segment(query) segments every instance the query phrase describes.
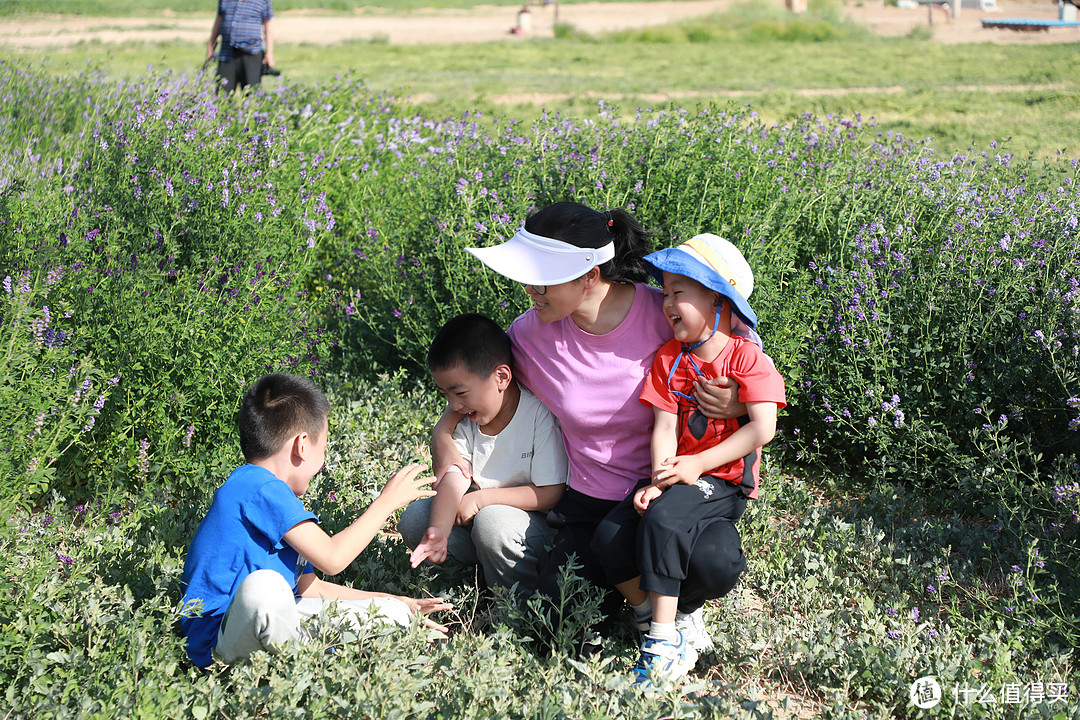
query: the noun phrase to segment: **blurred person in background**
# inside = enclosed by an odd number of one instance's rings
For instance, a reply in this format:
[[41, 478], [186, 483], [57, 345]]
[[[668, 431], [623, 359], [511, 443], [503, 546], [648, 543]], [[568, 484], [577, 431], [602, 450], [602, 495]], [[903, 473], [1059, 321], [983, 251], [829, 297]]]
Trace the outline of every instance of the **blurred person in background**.
[[274, 67], [272, 24], [273, 10], [271, 0], [219, 0], [217, 13], [212, 28], [208, 44], [206, 61], [214, 60], [219, 36], [221, 40], [220, 50], [216, 52], [218, 63], [217, 73], [221, 80], [221, 88], [230, 93], [238, 87], [259, 86], [264, 66], [269, 70]]

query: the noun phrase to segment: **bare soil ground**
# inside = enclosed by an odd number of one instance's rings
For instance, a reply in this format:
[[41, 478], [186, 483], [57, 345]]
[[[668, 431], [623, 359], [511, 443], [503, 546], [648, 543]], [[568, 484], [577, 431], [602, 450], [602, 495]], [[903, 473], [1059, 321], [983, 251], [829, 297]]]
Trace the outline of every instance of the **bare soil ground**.
[[[551, 37], [556, 19], [591, 34], [662, 24], [724, 11], [737, 0], [683, 0], [679, 1], [589, 3], [566, 5], [531, 4], [527, 21], [520, 21], [517, 7], [480, 6], [469, 10], [426, 10], [403, 13], [369, 11], [346, 14], [319, 14], [311, 12], [281, 12], [274, 22], [277, 43], [325, 45], [348, 41], [384, 41], [394, 44], [445, 44], [519, 40], [524, 37]], [[937, 43], [1064, 43], [1080, 41], [1080, 28], [1057, 28], [1039, 33], [982, 28], [981, 18], [1028, 17], [1056, 19], [1058, 10], [1051, 0], [1001, 0], [995, 12], [963, 7], [959, 17], [951, 18], [939, 8], [900, 9], [872, 1], [846, 5], [846, 15], [884, 36], [903, 35], [920, 26], [930, 29]], [[99, 18], [56, 16], [5, 19], [0, 28], [0, 47], [14, 50], [70, 47], [81, 42], [123, 43], [133, 41], [162, 42], [177, 40], [199, 44], [206, 43], [212, 18], [208, 15], [162, 15], [151, 17], [127, 18]]]

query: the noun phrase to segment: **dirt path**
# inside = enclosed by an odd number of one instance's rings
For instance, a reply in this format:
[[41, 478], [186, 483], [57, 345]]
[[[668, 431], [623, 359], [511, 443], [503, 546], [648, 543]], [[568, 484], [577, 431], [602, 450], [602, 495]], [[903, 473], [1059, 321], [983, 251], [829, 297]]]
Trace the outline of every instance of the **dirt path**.
[[[551, 37], [556, 18], [590, 34], [668, 23], [727, 10], [736, 0], [684, 0], [680, 1], [588, 3], [558, 6], [533, 5], [529, 14], [529, 28], [520, 34], [510, 33], [518, 24], [518, 8], [482, 6], [467, 10], [424, 10], [402, 13], [372, 11], [342, 15], [326, 15], [304, 12], [280, 12], [274, 26], [278, 43], [334, 44], [339, 42], [378, 39], [394, 44], [445, 44], [519, 40], [523, 37]], [[198, 44], [206, 43], [212, 17], [169, 14], [139, 18], [73, 18], [69, 16], [5, 19], [0, 26], [0, 49], [40, 49], [72, 46], [80, 42], [124, 43], [132, 41], [163, 42], [176, 40]], [[985, 42], [1000, 43], [1060, 43], [1080, 41], [1080, 28], [1060, 28], [1045, 32], [1022, 32], [983, 29], [980, 18], [1021, 17], [1057, 18], [1057, 7], [1048, 0], [1002, 0], [996, 12], [962, 8], [961, 17], [950, 20], [939, 10], [934, 10], [934, 24], [929, 26], [927, 8], [901, 9], [867, 1], [859, 6], [852, 4], [845, 7], [848, 16], [885, 36], [903, 35], [916, 27], [930, 27], [935, 41], [945, 43]]]
[[[761, 91], [712, 89], [708, 91], [685, 91], [666, 93], [637, 93], [631, 96], [634, 100], [658, 104], [696, 98], [738, 98], [759, 96]], [[825, 88], [801, 88], [788, 91], [798, 97], [831, 97], [861, 94], [870, 95], [895, 95], [906, 91], [902, 86], [885, 87]], [[1040, 84], [1036, 85], [995, 85], [987, 86], [961, 85], [941, 86], [936, 89], [947, 92], [977, 92], [988, 93], [1065, 91], [1068, 87], [1062, 84]], [[572, 95], [565, 93], [530, 93], [526, 94], [494, 95], [490, 97], [492, 102], [504, 105], [530, 104], [540, 106], [569, 99]], [[616, 102], [625, 97], [617, 93], [581, 92], [572, 96], [579, 99], [592, 99]], [[433, 101], [438, 98], [433, 94], [415, 93], [409, 99], [415, 102]]]

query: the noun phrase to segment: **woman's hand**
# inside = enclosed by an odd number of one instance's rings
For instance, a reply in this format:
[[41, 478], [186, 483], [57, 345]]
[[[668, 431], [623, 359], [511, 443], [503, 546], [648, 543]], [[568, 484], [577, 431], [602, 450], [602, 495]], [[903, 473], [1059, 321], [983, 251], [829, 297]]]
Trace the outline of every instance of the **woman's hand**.
[[700, 377], [694, 383], [694, 397], [702, 414], [711, 419], [730, 419], [740, 417], [746, 414], [746, 406], [738, 400], [738, 383], [730, 377], [723, 377], [707, 380]]

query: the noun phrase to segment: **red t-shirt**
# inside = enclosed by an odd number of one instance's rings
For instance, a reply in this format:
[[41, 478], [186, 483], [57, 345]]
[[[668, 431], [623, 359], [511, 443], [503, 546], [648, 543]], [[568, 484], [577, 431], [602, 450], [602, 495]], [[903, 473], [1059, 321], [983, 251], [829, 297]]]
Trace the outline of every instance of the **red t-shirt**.
[[[699, 412], [696, 403], [674, 394], [673, 390], [691, 396], [694, 392], [693, 384], [698, 375], [690, 361], [689, 353], [680, 355], [683, 346], [676, 340], [672, 340], [661, 347], [647, 376], [639, 401], [677, 415], [677, 451], [679, 455], [693, 455], [722, 442], [749, 419], [745, 417], [726, 420], [710, 419]], [[787, 406], [784, 383], [771, 360], [754, 342], [733, 334], [728, 343], [715, 360], [708, 363], [693, 357], [704, 378], [730, 377], [738, 383], [740, 402], [774, 402], [780, 408]], [[756, 499], [761, 452], [759, 447], [749, 455], [712, 470], [708, 474], [731, 483], [752, 488], [748, 497]], [[672, 375], [671, 369], [678, 359], [678, 365]]]

